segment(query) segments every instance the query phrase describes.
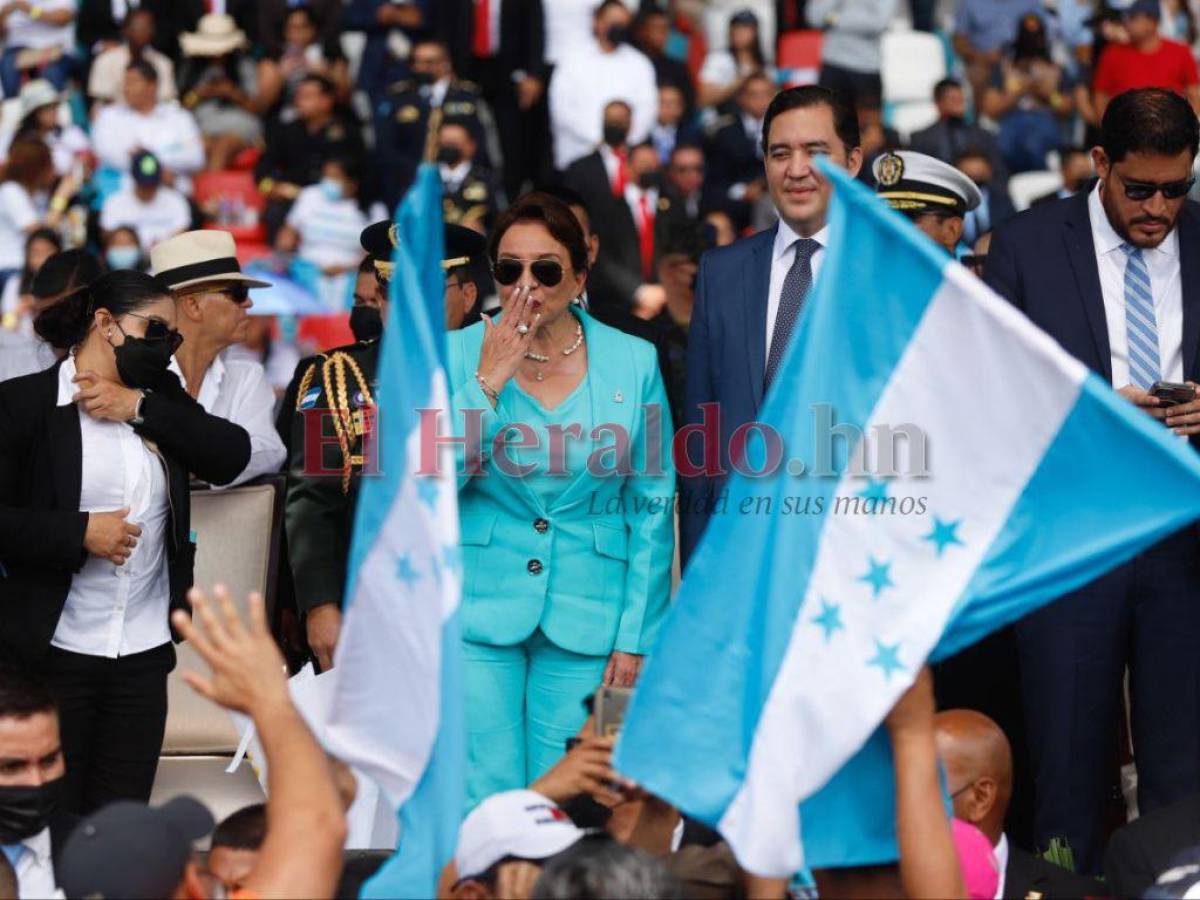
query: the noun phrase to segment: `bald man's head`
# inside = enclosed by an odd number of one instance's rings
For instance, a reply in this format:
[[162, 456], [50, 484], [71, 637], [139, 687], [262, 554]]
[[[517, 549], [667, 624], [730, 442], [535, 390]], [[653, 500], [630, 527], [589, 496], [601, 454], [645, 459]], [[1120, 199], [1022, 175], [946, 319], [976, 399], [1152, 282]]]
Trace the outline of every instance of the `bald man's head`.
[[1003, 732], [992, 719], [976, 711], [961, 709], [942, 712], [935, 717], [936, 741], [939, 755], [945, 766], [956, 817], [976, 826], [995, 843], [1000, 838], [1012, 790], [1012, 762], [1010, 746]]

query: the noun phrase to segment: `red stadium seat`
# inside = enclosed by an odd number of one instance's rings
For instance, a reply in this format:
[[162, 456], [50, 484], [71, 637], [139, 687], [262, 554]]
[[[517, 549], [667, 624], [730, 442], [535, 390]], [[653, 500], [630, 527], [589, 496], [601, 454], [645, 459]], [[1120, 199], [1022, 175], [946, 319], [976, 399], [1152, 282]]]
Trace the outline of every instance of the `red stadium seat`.
[[224, 171], [198, 173], [193, 180], [194, 197], [206, 219], [206, 227], [217, 228], [231, 232], [239, 242], [262, 243], [266, 241], [266, 229], [261, 217], [265, 206], [265, 199], [258, 189], [251, 171], [226, 170]]
[[818, 30], [791, 30], [780, 35], [778, 42], [778, 66], [781, 79], [785, 87], [816, 83], [820, 68], [822, 47], [822, 33]]

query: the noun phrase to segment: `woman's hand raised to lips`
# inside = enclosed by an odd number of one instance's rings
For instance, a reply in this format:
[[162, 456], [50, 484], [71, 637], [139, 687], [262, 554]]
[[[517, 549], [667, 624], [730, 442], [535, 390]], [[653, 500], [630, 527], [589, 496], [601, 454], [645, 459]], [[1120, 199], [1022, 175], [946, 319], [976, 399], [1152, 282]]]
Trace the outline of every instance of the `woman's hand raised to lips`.
[[90, 416], [96, 419], [127, 422], [136, 415], [138, 402], [142, 395], [140, 391], [128, 387], [118, 382], [107, 379], [88, 371], [78, 373], [72, 380], [81, 387], [72, 400], [79, 403]]
[[84, 548], [91, 555], [108, 559], [116, 565], [123, 565], [133, 551], [142, 530], [139, 526], [125, 521], [130, 511], [128, 507], [108, 512], [92, 512], [88, 514], [88, 522], [84, 538]]
[[[514, 290], [509, 306], [498, 324], [492, 322], [491, 317], [484, 315], [485, 332], [477, 371], [493, 391], [500, 392], [505, 384], [514, 376], [526, 353], [532, 345], [542, 313], [538, 312], [529, 317], [531, 311], [529, 301], [532, 285], [524, 285]], [[524, 334], [519, 329], [523, 324], [527, 328]]]

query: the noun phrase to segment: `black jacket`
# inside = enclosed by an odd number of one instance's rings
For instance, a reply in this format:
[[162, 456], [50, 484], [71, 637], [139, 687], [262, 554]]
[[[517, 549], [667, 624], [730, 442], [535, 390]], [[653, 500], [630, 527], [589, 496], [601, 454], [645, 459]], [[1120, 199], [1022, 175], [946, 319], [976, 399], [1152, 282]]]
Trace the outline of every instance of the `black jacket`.
[[[74, 575], [88, 559], [83, 545], [89, 514], [79, 511], [82, 471], [82, 447], [78, 408], [73, 404], [57, 406], [60, 363], [47, 370], [0, 383], [0, 513], [0, 652], [0, 656], [35, 663], [46, 652], [58, 622]], [[242, 472], [250, 460], [250, 439], [244, 428], [209, 414], [184, 391], [177, 377], [168, 372], [161, 387], [147, 396], [141, 407], [144, 424], [135, 431], [156, 445], [166, 465], [171, 518], [166, 540], [170, 587], [170, 609], [186, 609], [185, 593], [192, 586], [195, 546], [190, 539], [189, 473], [214, 484], [228, 484]]]
[[1006, 869], [1003, 897], [1021, 900], [1031, 895], [1052, 900], [1059, 898], [1104, 897], [1109, 895], [1109, 890], [1101, 883], [1091, 878], [1076, 873], [1015, 847], [1010, 841], [1008, 863]]
[[1175, 857], [1183, 851], [1200, 845], [1200, 793], [1174, 804], [1144, 815], [1116, 831], [1111, 838], [1105, 854], [1104, 869], [1107, 885], [1114, 896], [1139, 897], [1172, 864]]
[[[544, 55], [545, 43], [544, 13], [542, 0], [502, 0], [500, 10], [498, 57], [502, 70], [509, 74], [520, 71], [535, 77], [544, 77], [545, 69]], [[476, 62], [472, 52], [475, 16], [474, 0], [440, 0], [435, 6], [435, 30], [449, 48], [455, 72], [462, 76], [471, 77], [475, 74]]]

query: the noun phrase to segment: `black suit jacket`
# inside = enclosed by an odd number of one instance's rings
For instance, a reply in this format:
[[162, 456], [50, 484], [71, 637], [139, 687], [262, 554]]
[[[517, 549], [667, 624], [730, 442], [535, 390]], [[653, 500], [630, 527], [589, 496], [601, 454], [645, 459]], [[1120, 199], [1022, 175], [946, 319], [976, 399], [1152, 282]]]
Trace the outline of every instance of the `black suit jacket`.
[[727, 195], [728, 188], [733, 185], [765, 178], [762, 159], [757, 155], [758, 147], [746, 130], [740, 116], [732, 115], [718, 120], [719, 124], [711, 134], [706, 150], [707, 169], [706, 188], [719, 192], [722, 201]]
[[593, 232], [598, 235], [600, 242], [599, 256], [588, 278], [588, 293], [591, 309], [602, 321], [607, 309], [629, 312], [634, 292], [644, 283], [637, 229], [627, 203], [613, 194], [601, 153], [597, 150], [575, 161], [568, 167], [564, 176], [565, 184], [581, 195], [587, 203]]
[[[532, 76], [543, 77], [545, 73], [544, 53], [545, 45], [544, 18], [542, 0], [492, 0], [501, 3], [499, 46], [497, 53], [502, 70], [507, 73], [522, 71]], [[460, 76], [473, 77], [476, 67], [476, 60], [472, 51], [474, 30], [475, 0], [439, 0], [436, 6], [436, 30], [449, 47], [455, 70]]]
[[[0, 521], [0, 565], [6, 576], [0, 579], [0, 657], [36, 663], [47, 650], [61, 614], [73, 576], [88, 558], [83, 544], [89, 515], [79, 510], [82, 472], [82, 449], [79, 413], [75, 404], [57, 405], [60, 362], [48, 370], [0, 383]], [[167, 372], [158, 390], [148, 394], [142, 405], [143, 424], [134, 430], [156, 445], [166, 465], [171, 518], [166, 538], [170, 589], [170, 609], [186, 609], [185, 594], [192, 584], [195, 545], [190, 540], [189, 472], [213, 484], [228, 484], [242, 472], [250, 458], [250, 439], [244, 428], [209, 414], [184, 391], [175, 375]]]
[[966, 124], [954, 126], [942, 119], [927, 128], [913, 133], [910, 137], [909, 148], [952, 164], [958, 154], [968, 149], [976, 149], [985, 152], [991, 161], [994, 180], [1002, 182], [1008, 180], [1007, 168], [994, 135], [979, 126]]
[[[172, 58], [178, 63], [180, 54], [179, 35], [185, 31], [194, 31], [199, 20], [205, 11], [205, 3], [201, 0], [141, 0], [140, 6], [152, 10], [155, 20], [155, 34], [154, 47]], [[99, 40], [121, 40], [120, 30], [121, 24], [113, 18], [111, 0], [83, 0], [78, 6], [76, 22], [77, 41], [80, 45], [89, 49]]]
[[1033, 894], [1048, 900], [1059, 898], [1104, 897], [1109, 895], [1109, 890], [1101, 883], [1094, 879], [1083, 876], [1017, 848], [1010, 843], [1003, 896], [1015, 900], [1023, 900]]
[[[1024, 312], [1037, 325], [1058, 341], [1065, 349], [1109, 383], [1112, 377], [1107, 325], [1088, 212], [1087, 193], [1033, 207], [1002, 224], [994, 232], [983, 277], [990, 286]], [[1200, 380], [1197, 356], [1200, 332], [1200, 205], [1187, 201], [1178, 219], [1183, 315], [1182, 344], [1184, 379]], [[1192, 437], [1193, 446], [1200, 448], [1200, 436]]]
[[1182, 851], [1200, 845], [1200, 793], [1179, 802], [1145, 815], [1116, 831], [1112, 836], [1105, 854], [1104, 867], [1106, 882], [1115, 897], [1139, 897], [1173, 862], [1173, 858]]

